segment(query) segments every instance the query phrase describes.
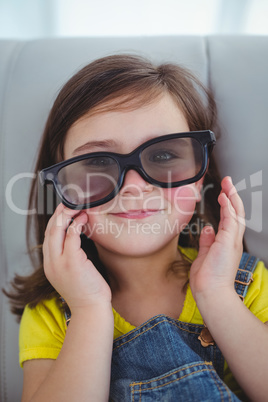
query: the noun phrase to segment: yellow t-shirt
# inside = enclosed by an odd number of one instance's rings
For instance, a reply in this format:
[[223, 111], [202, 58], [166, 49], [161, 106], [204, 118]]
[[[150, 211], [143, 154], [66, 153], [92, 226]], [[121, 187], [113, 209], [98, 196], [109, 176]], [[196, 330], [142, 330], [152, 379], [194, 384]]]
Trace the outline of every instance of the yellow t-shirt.
[[[26, 306], [21, 321], [19, 339], [19, 346], [20, 352], [19, 356], [20, 366], [25, 360], [40, 359], [57, 359], [64, 341], [66, 330], [65, 318], [60, 306], [59, 300], [55, 299], [46, 300], [39, 304], [33, 309]], [[250, 285], [244, 301], [245, 304], [252, 313], [263, 322], [268, 321], [268, 272], [262, 261], [257, 264], [253, 277], [253, 281]], [[194, 299], [189, 285], [188, 284], [183, 309], [179, 318], [180, 321], [196, 324], [203, 324], [203, 320]], [[113, 308], [114, 320], [114, 339], [136, 328], [126, 321]], [[235, 392], [238, 388], [232, 375], [226, 363], [225, 368], [224, 380], [229, 387]], [[189, 260], [194, 260], [197, 254], [196, 250], [179, 248], [180, 250]]]

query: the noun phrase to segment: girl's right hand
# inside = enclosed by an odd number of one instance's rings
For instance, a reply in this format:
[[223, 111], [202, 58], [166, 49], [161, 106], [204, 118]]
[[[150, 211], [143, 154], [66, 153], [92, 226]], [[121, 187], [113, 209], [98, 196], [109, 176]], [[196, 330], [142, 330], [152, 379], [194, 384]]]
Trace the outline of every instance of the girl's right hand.
[[[84, 211], [79, 212], [69, 209], [60, 204], [49, 221], [45, 233], [45, 237], [43, 246], [44, 266], [45, 275], [51, 284], [66, 301], [72, 313], [76, 310], [82, 310], [89, 307], [97, 303], [111, 303], [111, 290], [107, 283], [92, 263], [87, 257], [86, 253], [82, 250], [80, 236], [83, 227], [88, 221], [88, 216]], [[73, 222], [70, 223], [73, 218]]]

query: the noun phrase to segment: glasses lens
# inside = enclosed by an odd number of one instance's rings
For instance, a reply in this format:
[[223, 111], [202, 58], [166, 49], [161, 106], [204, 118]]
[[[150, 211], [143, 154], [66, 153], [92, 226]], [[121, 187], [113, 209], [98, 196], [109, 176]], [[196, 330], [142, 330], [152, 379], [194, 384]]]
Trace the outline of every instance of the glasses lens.
[[142, 165], [146, 173], [153, 179], [163, 183], [172, 183], [191, 179], [199, 173], [202, 167], [203, 159], [203, 148], [199, 141], [194, 138], [188, 137], [182, 138], [174, 138], [169, 140], [161, 141], [155, 144], [149, 146], [142, 151], [141, 160]]
[[96, 157], [92, 157], [73, 163], [62, 168], [58, 173], [58, 182], [61, 193], [65, 199], [75, 205], [82, 205], [98, 201], [108, 196], [115, 189], [119, 175], [119, 168], [117, 162], [113, 158], [105, 156], [104, 157], [98, 156]]

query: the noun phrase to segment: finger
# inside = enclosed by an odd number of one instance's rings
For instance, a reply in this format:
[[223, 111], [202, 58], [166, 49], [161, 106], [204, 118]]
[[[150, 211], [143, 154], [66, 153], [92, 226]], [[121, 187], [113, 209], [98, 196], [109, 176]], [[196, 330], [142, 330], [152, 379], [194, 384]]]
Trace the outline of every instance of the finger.
[[61, 227], [64, 223], [64, 222], [67, 218], [67, 225], [71, 222], [72, 218], [77, 212], [76, 210], [72, 210], [68, 208], [66, 208], [62, 203], [57, 206], [57, 207], [48, 222], [45, 233], [45, 236], [50, 233], [50, 231], [54, 226]]
[[75, 217], [72, 222], [69, 226], [66, 232], [65, 240], [63, 248], [63, 252], [70, 254], [71, 256], [77, 251], [81, 248], [81, 240], [80, 236], [82, 232], [84, 226], [87, 222], [88, 221], [88, 217], [86, 213], [82, 211], [79, 215], [75, 216]]
[[72, 210], [65, 207], [60, 207], [54, 214], [51, 219], [47, 228], [46, 233], [46, 237], [45, 237], [47, 245], [46, 247], [49, 249], [50, 256], [52, 259], [62, 255], [64, 247], [64, 243], [66, 235], [66, 232], [73, 219], [77, 214], [77, 210]]
[[220, 219], [218, 235], [221, 236], [221, 233], [225, 232], [228, 233], [236, 244], [242, 244], [242, 240], [245, 228], [244, 224], [241, 224], [239, 218], [236, 214], [234, 209], [230, 201], [227, 197], [223, 192], [218, 199], [221, 206], [221, 219]]
[[[236, 221], [238, 225], [240, 233], [243, 234], [245, 229], [245, 212], [243, 203], [234, 186], [230, 177], [227, 177], [223, 179], [222, 184], [223, 191], [226, 195], [229, 201], [228, 206], [229, 211], [231, 215]], [[221, 198], [223, 204], [221, 205], [225, 205], [225, 202], [223, 198]]]
[[221, 203], [221, 199], [222, 197], [223, 191], [221, 191], [218, 197], [218, 201], [220, 205], [220, 218], [218, 230], [222, 229], [222, 223], [224, 218], [223, 213], [223, 209]]
[[218, 201], [220, 205], [220, 218], [219, 229], [227, 230], [228, 229], [234, 230], [234, 226], [238, 225], [237, 224], [237, 216], [235, 211], [230, 201], [227, 196], [223, 191], [218, 197]]
[[49, 245], [50, 231], [54, 224], [55, 224], [55, 219], [56, 221], [58, 215], [62, 213], [64, 207], [62, 203], [60, 203], [55, 210], [53, 214], [49, 220], [44, 234], [43, 251], [44, 265], [49, 264], [50, 260], [51, 260], [50, 255], [50, 249]]
[[207, 254], [211, 246], [214, 243], [215, 239], [215, 232], [212, 226], [208, 225], [206, 225], [202, 230], [200, 235], [199, 244], [199, 255], [202, 256]]
[[245, 216], [244, 206], [242, 201], [236, 190], [235, 186], [233, 185], [231, 177], [225, 177], [222, 182], [222, 188], [225, 193], [229, 199], [236, 213], [239, 217], [244, 218]]

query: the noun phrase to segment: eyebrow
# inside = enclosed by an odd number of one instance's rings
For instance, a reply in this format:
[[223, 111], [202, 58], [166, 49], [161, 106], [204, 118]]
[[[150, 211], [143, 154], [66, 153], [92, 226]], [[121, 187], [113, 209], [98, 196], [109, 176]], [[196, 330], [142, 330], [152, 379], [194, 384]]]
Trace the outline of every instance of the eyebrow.
[[81, 152], [85, 153], [89, 152], [93, 152], [92, 148], [103, 148], [107, 149], [108, 148], [113, 148], [116, 146], [116, 142], [115, 141], [111, 139], [106, 139], [108, 140], [96, 141], [90, 141], [75, 149], [72, 154], [75, 156], [76, 155], [81, 153]]

